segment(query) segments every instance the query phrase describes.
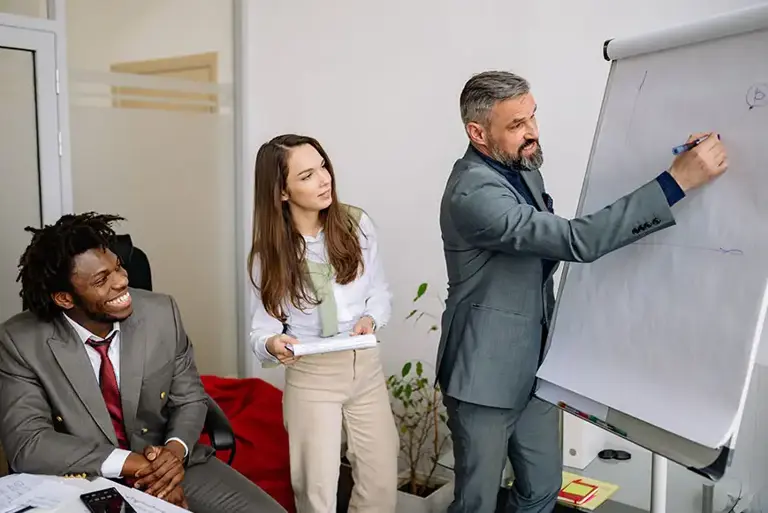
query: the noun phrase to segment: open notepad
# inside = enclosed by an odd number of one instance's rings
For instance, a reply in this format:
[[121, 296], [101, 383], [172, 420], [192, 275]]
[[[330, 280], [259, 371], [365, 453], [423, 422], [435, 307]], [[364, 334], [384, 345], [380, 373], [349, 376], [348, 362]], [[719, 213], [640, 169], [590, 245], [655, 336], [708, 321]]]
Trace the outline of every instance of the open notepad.
[[372, 334], [355, 336], [348, 334], [340, 334], [335, 336], [323, 338], [315, 337], [304, 337], [300, 339], [298, 344], [289, 344], [287, 347], [297, 356], [325, 353], [349, 350], [364, 349], [375, 347], [377, 343], [376, 337]]

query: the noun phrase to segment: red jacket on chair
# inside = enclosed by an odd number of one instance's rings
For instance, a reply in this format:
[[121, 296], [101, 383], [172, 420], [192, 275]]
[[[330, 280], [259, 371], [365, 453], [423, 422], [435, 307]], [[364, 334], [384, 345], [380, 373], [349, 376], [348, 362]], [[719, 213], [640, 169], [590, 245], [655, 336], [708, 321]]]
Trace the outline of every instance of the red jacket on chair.
[[[236, 440], [236, 455], [231, 466], [260, 487], [291, 513], [296, 512], [290, 476], [288, 438], [284, 427], [282, 411], [282, 391], [262, 380], [255, 378], [242, 379], [224, 378], [207, 375], [201, 377], [206, 392], [212, 397], [225, 413], [234, 431]], [[229, 454], [216, 454], [221, 460], [226, 462]], [[200, 443], [210, 444], [204, 433]]]

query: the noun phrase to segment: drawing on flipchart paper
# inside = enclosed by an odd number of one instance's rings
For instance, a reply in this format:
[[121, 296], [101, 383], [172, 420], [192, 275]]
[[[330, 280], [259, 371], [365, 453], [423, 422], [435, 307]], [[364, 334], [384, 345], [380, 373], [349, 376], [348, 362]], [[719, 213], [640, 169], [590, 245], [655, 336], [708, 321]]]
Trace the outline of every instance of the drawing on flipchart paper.
[[681, 244], [667, 243], [651, 242], [639, 241], [634, 243], [637, 245], [660, 246], [672, 247], [700, 251], [705, 251], [721, 253], [721, 254], [735, 256], [743, 256], [744, 252], [740, 249], [736, 248], [710, 247], [702, 246], [696, 246]]
[[634, 99], [627, 129], [626, 134], [626, 140], [629, 144], [629, 140], [632, 133], [632, 128], [638, 103], [642, 89], [647, 79], [648, 72], [649, 71], [645, 70], [641, 81], [637, 89]]
[[768, 105], [768, 83], [759, 83], [751, 85], [747, 92], [745, 98], [750, 111], [756, 107], [760, 107]]

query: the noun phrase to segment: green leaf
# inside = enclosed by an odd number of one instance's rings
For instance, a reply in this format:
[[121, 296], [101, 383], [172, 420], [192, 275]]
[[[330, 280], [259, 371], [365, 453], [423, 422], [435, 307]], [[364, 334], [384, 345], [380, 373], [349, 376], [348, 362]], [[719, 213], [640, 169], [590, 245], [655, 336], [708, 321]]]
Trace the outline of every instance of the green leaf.
[[416, 368], [416, 372], [417, 376], [422, 376], [423, 372], [423, 365], [421, 361], [418, 361], [417, 364]]
[[411, 318], [412, 317], [416, 314], [418, 310], [415, 309], [411, 311], [406, 318], [406, 320]]
[[413, 391], [411, 384], [408, 384], [405, 388], [405, 395], [407, 399], [410, 399]]
[[435, 331], [437, 331], [439, 329], [437, 325], [433, 325], [429, 330], [430, 332]]
[[425, 283], [421, 283], [418, 288], [416, 297], [414, 298], [414, 302], [418, 300], [423, 296], [427, 289], [428, 285], [426, 282]]
[[402, 425], [400, 429], [401, 433], [405, 434], [406, 433], [408, 429], [406, 425]]
[[406, 377], [409, 373], [411, 369], [412, 365], [412, 363], [411, 362], [407, 362], [403, 367], [401, 372], [402, 376], [402, 377]]

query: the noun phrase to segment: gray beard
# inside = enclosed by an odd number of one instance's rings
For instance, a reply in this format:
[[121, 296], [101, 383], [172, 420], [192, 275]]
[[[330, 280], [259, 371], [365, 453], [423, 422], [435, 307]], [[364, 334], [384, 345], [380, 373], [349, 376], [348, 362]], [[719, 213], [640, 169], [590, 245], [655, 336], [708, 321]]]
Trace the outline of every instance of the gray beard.
[[531, 156], [525, 156], [521, 154], [514, 156], [506, 153], [500, 150], [496, 147], [489, 148], [492, 157], [496, 160], [511, 168], [522, 171], [530, 171], [539, 170], [543, 163], [543, 154], [540, 143], [539, 145], [537, 141], [537, 149]]

